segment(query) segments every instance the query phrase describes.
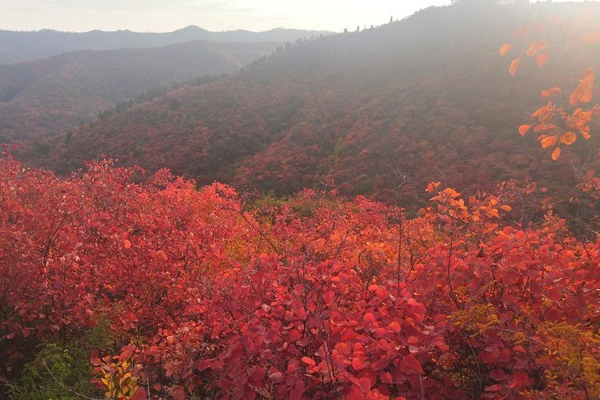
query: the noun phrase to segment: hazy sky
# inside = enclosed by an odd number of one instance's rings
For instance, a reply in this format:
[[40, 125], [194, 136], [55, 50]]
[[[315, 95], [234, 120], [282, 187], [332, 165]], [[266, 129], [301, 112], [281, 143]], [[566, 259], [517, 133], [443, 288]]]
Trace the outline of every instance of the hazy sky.
[[196, 25], [212, 31], [242, 29], [261, 31], [279, 27], [290, 28], [342, 31], [346, 28], [352, 30], [359, 26], [381, 25], [388, 22], [391, 16], [400, 19], [428, 6], [450, 4], [450, 0], [0, 0], [0, 30], [37, 30], [45, 28], [67, 31], [87, 31], [95, 29], [110, 30], [128, 29], [143, 32], [159, 32], [172, 31], [190, 25]]

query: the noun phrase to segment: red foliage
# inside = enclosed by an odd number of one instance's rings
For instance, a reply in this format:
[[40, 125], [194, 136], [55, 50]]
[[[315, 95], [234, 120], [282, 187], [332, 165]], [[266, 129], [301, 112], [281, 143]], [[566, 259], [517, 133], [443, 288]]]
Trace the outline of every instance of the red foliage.
[[0, 161], [0, 306], [0, 377], [9, 380], [40, 344], [59, 338], [72, 340], [105, 318], [124, 345], [116, 357], [93, 353], [92, 364], [137, 389], [135, 397], [185, 399], [194, 396], [219, 399], [329, 399], [582, 398], [600, 388], [597, 327], [600, 322], [599, 285], [600, 241], [582, 242], [570, 236], [562, 221], [549, 211], [542, 227], [500, 226], [500, 216], [512, 210], [503, 197], [484, 194], [465, 199], [453, 189], [431, 184], [432, 205], [410, 220], [400, 210], [361, 198], [343, 202], [331, 194], [305, 191], [287, 202], [265, 200], [245, 205], [231, 188], [217, 183], [196, 191], [194, 184], [161, 171], [142, 185], [133, 182], [141, 170], [115, 168], [109, 160], [95, 163], [68, 179], [59, 179], [44, 171], [26, 169], [8, 158]]

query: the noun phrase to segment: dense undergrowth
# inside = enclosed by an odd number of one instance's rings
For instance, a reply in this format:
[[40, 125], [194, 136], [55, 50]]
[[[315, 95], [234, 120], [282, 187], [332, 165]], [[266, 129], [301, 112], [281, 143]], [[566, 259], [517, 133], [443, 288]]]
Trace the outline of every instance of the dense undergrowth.
[[[286, 200], [247, 200], [229, 187], [218, 183], [200, 188], [163, 170], [139, 184], [141, 170], [117, 168], [109, 161], [96, 162], [69, 178], [58, 178], [46, 171], [27, 168], [7, 157], [0, 166], [0, 398], [219, 399], [598, 399], [600, 391], [600, 268], [600, 239], [591, 231], [586, 240], [573, 237], [547, 201], [540, 203], [538, 224], [518, 223], [532, 189], [504, 183], [495, 194], [480, 193], [467, 199], [452, 189], [430, 183], [431, 204], [409, 219], [401, 209], [362, 198], [344, 199], [335, 194], [306, 190]], [[598, 198], [597, 180], [589, 179], [585, 189], [591, 198]]]

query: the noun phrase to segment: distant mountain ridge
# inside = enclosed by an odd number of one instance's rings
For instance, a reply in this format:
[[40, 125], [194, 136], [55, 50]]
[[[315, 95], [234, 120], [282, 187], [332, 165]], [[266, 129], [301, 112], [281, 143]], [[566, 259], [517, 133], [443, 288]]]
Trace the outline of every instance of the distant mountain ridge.
[[47, 29], [33, 32], [23, 32], [0, 30], [0, 65], [26, 61], [38, 60], [67, 52], [82, 50], [114, 50], [124, 48], [146, 48], [164, 46], [191, 41], [200, 40], [223, 42], [242, 42], [246, 43], [269, 42], [285, 42], [310, 37], [330, 34], [332, 32], [322, 31], [286, 29], [277, 29], [261, 32], [253, 32], [241, 30], [218, 32], [211, 32], [196, 26], [188, 27], [167, 33], [143, 33], [126, 30], [118, 31], [105, 31], [95, 30], [81, 33], [56, 31]]

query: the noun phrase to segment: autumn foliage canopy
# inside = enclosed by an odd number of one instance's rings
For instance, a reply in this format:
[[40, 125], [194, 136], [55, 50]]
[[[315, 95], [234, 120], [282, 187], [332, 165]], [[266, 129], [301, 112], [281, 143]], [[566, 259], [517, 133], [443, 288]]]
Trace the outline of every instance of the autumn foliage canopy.
[[116, 168], [110, 161], [96, 162], [66, 180], [41, 170], [28, 169], [8, 157], [0, 161], [0, 353], [0, 380], [12, 380], [41, 347], [49, 343], [76, 341], [104, 325], [112, 340], [89, 353], [89, 365], [98, 396], [113, 399], [417, 399], [483, 398], [592, 399], [600, 394], [600, 269], [600, 239], [584, 241], [572, 237], [550, 207], [543, 223], [533, 228], [507, 223], [515, 216], [510, 204], [520, 193], [500, 187], [498, 195], [481, 193], [468, 199], [436, 182], [429, 185], [431, 204], [409, 219], [400, 209], [360, 198], [345, 202], [332, 193], [303, 192], [287, 200], [241, 198], [231, 187], [216, 184], [197, 190], [193, 183], [160, 171], [140, 185], [141, 170]]

